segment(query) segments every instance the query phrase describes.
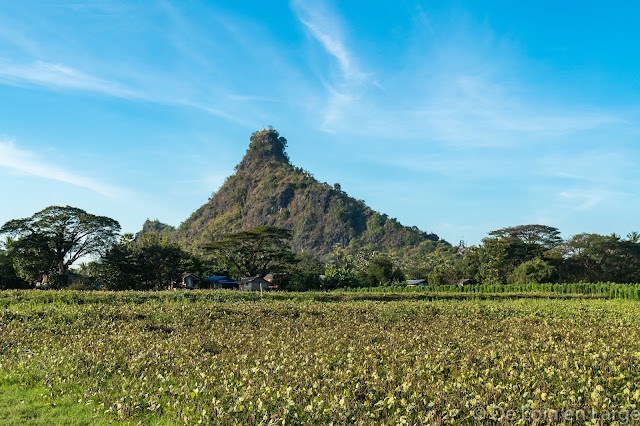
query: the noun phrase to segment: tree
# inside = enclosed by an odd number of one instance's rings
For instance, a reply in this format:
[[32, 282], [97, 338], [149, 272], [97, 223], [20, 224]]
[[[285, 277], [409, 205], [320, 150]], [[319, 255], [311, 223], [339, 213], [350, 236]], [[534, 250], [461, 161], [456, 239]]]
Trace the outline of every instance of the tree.
[[408, 279], [423, 279], [428, 277], [436, 267], [447, 272], [447, 276], [453, 275], [450, 280], [455, 279], [456, 271], [457, 267], [464, 262], [464, 257], [453, 251], [451, 246], [445, 243], [428, 240], [420, 244], [419, 249], [415, 254], [404, 258], [401, 264], [401, 268]]
[[451, 284], [455, 281], [456, 277], [456, 270], [451, 267], [442, 264], [440, 265], [436, 265], [427, 276], [428, 283], [431, 285], [442, 285]]
[[400, 270], [394, 267], [392, 260], [389, 257], [381, 255], [376, 255], [369, 260], [369, 265], [362, 277], [362, 281], [371, 286], [387, 285], [404, 280], [404, 276]]
[[284, 271], [292, 264], [296, 263], [296, 257], [290, 246], [292, 231], [272, 226], [260, 226], [245, 231], [223, 234], [219, 240], [205, 246], [205, 250], [215, 253], [220, 253], [235, 269], [239, 276], [263, 276], [267, 274]]
[[516, 267], [508, 279], [509, 283], [516, 284], [534, 284], [551, 282], [555, 272], [555, 268], [547, 262], [538, 258], [523, 263]]
[[550, 226], [533, 224], [531, 225], [521, 225], [512, 227], [508, 227], [489, 232], [489, 235], [500, 238], [515, 239], [527, 244], [533, 244], [541, 246], [543, 250], [548, 250], [558, 245], [562, 242], [562, 238], [559, 235], [560, 233], [558, 229]]
[[131, 234], [124, 234], [119, 243], [115, 245], [102, 257], [99, 268], [99, 281], [106, 290], [146, 290], [166, 288], [174, 281], [178, 280], [183, 272], [190, 271], [200, 275], [202, 267], [201, 263], [175, 243], [171, 242], [166, 235], [154, 232], [142, 235], [139, 239], [135, 240]]
[[121, 237], [119, 242], [111, 247], [109, 251], [105, 254], [99, 263], [97, 277], [99, 282], [105, 290], [131, 290], [138, 289], [141, 282], [141, 275], [133, 245], [133, 238], [132, 234], [126, 234]]
[[270, 127], [268, 129], [254, 132], [250, 138], [250, 144], [243, 161], [237, 166], [241, 169], [251, 163], [255, 164], [267, 160], [275, 160], [280, 162], [289, 163], [289, 158], [286, 152], [287, 140], [279, 135], [277, 131]]
[[54, 272], [60, 276], [64, 275], [69, 267], [81, 257], [102, 254], [115, 242], [120, 229], [119, 223], [113, 219], [103, 216], [97, 216], [75, 207], [50, 206], [28, 218], [12, 220], [4, 224], [0, 230], [0, 234], [9, 235], [12, 239], [9, 249], [17, 263], [24, 265], [19, 267], [25, 275], [32, 277], [37, 270], [40, 274], [48, 274]]
[[23, 288], [27, 286], [27, 283], [20, 279], [15, 269], [13, 264], [13, 260], [7, 251], [0, 249], [0, 289], [19, 288]]
[[322, 281], [320, 276], [325, 274], [325, 265], [315, 256], [307, 252], [303, 252], [296, 254], [297, 262], [289, 268], [285, 274], [280, 274], [275, 276], [273, 282], [283, 289], [297, 291], [318, 290], [322, 288]]
[[325, 277], [323, 287], [326, 290], [347, 287], [360, 287], [361, 285], [355, 272], [351, 269], [340, 267], [328, 267], [325, 272]]
[[509, 266], [511, 262], [509, 262], [511, 244], [507, 239], [501, 238], [485, 238], [482, 244], [477, 251], [478, 255], [476, 259], [478, 263], [475, 279], [481, 283], [492, 284], [504, 284], [507, 276], [512, 270]]
[[559, 246], [562, 242], [557, 228], [544, 225], [522, 225], [504, 228], [489, 232], [490, 237], [483, 239], [482, 245], [475, 250], [473, 254], [464, 262], [464, 270], [475, 272], [475, 279], [480, 282], [492, 284], [504, 284], [518, 266], [524, 263], [539, 258], [547, 257], [551, 250]]
[[142, 236], [141, 240], [135, 241], [134, 248], [134, 252], [143, 289], [165, 288], [173, 281], [178, 279], [184, 271], [185, 262], [190, 256], [178, 244], [170, 242], [166, 236], [155, 233], [150, 233]]
[[563, 281], [577, 281], [581, 280], [595, 282], [599, 281], [634, 282], [640, 281], [640, 244], [629, 241], [622, 240], [616, 235], [602, 235], [590, 233], [584, 233], [575, 235], [550, 252], [558, 264], [558, 271]]
[[20, 277], [30, 282], [36, 282], [41, 280], [43, 276], [55, 270], [56, 264], [56, 260], [54, 254], [47, 250], [43, 250], [40, 248], [47, 245], [47, 238], [42, 235], [34, 234], [15, 240], [8, 237], [5, 243], [7, 250], [7, 256], [11, 259], [13, 268]]

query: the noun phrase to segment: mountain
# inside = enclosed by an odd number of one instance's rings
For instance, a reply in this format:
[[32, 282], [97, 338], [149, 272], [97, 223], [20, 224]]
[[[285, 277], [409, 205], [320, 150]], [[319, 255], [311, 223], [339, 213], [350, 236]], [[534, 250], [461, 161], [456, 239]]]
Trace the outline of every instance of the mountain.
[[292, 165], [286, 152], [287, 141], [271, 128], [252, 133], [248, 150], [233, 175], [229, 176], [219, 190], [174, 231], [157, 221], [147, 221], [144, 229], [171, 232], [172, 237], [191, 250], [198, 251], [205, 244], [214, 240], [222, 233], [239, 231], [262, 225], [272, 225], [293, 230], [293, 247], [298, 251], [308, 251], [321, 256], [327, 255], [336, 243], [351, 249], [364, 248], [386, 252], [395, 249], [412, 249], [426, 241], [439, 242], [438, 235], [425, 233], [414, 227], [404, 227], [397, 221], [377, 212], [343, 192], [338, 184], [332, 186], [318, 181], [308, 172]]
[[158, 219], [152, 220], [147, 219], [143, 225], [142, 231], [138, 233], [137, 237], [142, 235], [146, 233], [157, 233], [163, 235], [171, 236], [175, 232], [175, 228], [167, 224], [161, 223]]

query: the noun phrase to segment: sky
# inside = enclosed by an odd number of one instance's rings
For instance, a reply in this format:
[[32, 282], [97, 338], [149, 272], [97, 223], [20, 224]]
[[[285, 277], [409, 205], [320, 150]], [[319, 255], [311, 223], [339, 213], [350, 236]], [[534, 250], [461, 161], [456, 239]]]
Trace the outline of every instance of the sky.
[[343, 190], [378, 211], [454, 243], [478, 244], [491, 230], [522, 224], [542, 224], [557, 227], [565, 238], [583, 232], [625, 235], [640, 228], [640, 29], [637, 25], [640, 3], [629, 1], [596, 2], [412, 1], [342, 1], [240, 2], [236, 1], [0, 0], [0, 223], [29, 216], [50, 205], [69, 205], [118, 220], [124, 232], [138, 232], [147, 218], [178, 226], [217, 190], [245, 154], [251, 133], [270, 125], [286, 138], [292, 163], [311, 172], [320, 182], [340, 183]]

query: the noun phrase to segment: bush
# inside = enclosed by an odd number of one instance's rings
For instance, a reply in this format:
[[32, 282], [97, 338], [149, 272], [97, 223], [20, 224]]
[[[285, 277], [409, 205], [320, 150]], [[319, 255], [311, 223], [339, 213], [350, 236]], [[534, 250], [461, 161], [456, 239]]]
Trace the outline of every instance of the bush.
[[70, 290], [85, 291], [93, 290], [94, 286], [86, 281], [80, 280], [79, 279], [74, 281], [68, 286], [69, 291]]
[[514, 269], [513, 273], [508, 277], [508, 282], [514, 284], [537, 284], [551, 281], [556, 271], [554, 267], [542, 259], [534, 259], [523, 263]]

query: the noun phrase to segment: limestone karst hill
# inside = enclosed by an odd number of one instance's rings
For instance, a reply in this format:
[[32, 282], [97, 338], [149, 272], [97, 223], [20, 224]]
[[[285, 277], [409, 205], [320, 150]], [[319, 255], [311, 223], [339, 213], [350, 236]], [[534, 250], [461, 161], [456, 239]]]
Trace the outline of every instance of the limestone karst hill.
[[318, 181], [308, 172], [292, 165], [286, 152], [287, 141], [272, 129], [264, 129], [251, 135], [249, 147], [244, 157], [236, 167], [236, 172], [230, 176], [216, 193], [174, 231], [158, 221], [146, 221], [143, 232], [155, 231], [169, 234], [188, 248], [199, 252], [201, 246], [214, 240], [222, 233], [238, 231], [261, 225], [272, 225], [292, 230], [294, 235], [293, 246], [297, 251], [308, 251], [324, 257], [336, 243], [353, 249], [364, 248], [386, 252], [395, 249], [416, 247], [424, 241], [439, 241], [438, 235], [425, 233], [414, 227], [403, 226], [396, 220], [373, 210], [360, 201], [349, 196], [336, 185], [332, 186]]

